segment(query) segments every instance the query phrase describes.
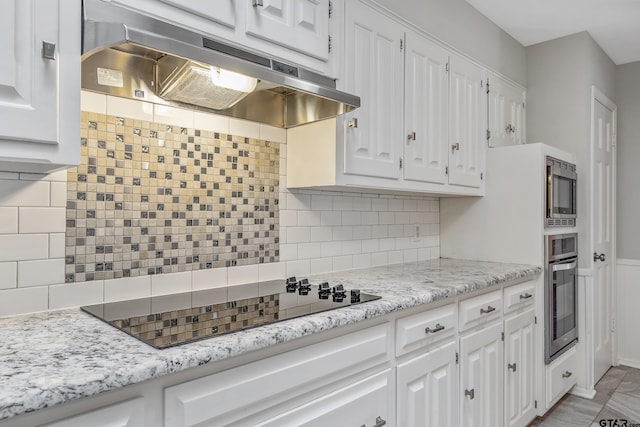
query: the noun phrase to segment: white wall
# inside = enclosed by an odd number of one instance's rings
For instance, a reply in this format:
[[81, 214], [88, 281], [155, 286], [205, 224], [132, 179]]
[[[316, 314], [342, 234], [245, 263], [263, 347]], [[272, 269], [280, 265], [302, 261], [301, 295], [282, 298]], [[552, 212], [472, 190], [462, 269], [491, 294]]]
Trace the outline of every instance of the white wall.
[[613, 100], [615, 95], [615, 66], [587, 32], [583, 32], [554, 40], [527, 47], [527, 59], [528, 81], [526, 112], [527, 128], [527, 142], [543, 142], [573, 154], [578, 168], [578, 220], [580, 264], [581, 268], [589, 268], [591, 264], [587, 256], [591, 252], [589, 243], [590, 169], [590, 145], [591, 89], [593, 84]]
[[619, 259], [617, 261], [617, 310], [616, 314], [617, 318], [617, 340], [618, 362], [624, 365], [631, 366], [640, 369], [640, 341], [637, 328], [640, 323], [640, 311], [637, 306], [640, 301], [640, 261], [631, 259]]
[[470, 5], [464, 0], [377, 0], [378, 3], [436, 37], [489, 67], [523, 85], [527, 86], [526, 54], [523, 46]]
[[[437, 258], [439, 254], [439, 200], [435, 198], [318, 191], [286, 190], [286, 133], [283, 129], [212, 115], [208, 119], [199, 113], [197, 128], [211, 124], [217, 131], [281, 142], [280, 177], [280, 262], [128, 278], [64, 284], [67, 185], [65, 170], [48, 176], [0, 172], [0, 317], [30, 312], [41, 311], [204, 288], [232, 286], [239, 284], [326, 272]], [[145, 103], [83, 92], [82, 110], [153, 121], [153, 108]], [[172, 116], [156, 118], [160, 121], [179, 120], [177, 125], [195, 127], [196, 119], [192, 110], [175, 109]], [[416, 227], [420, 227], [420, 239], [415, 238]]]

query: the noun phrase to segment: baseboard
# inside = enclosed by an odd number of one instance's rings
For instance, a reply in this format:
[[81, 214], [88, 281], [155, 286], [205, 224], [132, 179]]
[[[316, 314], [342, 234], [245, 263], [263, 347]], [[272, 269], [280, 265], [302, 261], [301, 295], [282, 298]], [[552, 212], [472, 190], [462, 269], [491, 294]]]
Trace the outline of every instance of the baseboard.
[[596, 396], [596, 392], [594, 388], [588, 389], [580, 387], [575, 386], [569, 393], [576, 396], [588, 399], [592, 399]]
[[618, 358], [618, 364], [637, 369], [640, 369], [640, 360], [627, 359], [623, 358]]

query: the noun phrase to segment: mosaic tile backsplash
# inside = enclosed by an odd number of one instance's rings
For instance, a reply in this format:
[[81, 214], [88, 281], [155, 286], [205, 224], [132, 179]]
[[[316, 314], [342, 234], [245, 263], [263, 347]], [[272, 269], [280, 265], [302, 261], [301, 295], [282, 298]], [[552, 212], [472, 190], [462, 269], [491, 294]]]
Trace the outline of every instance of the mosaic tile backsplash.
[[279, 143], [94, 113], [81, 112], [81, 165], [68, 171], [65, 282], [76, 282], [137, 276], [279, 261]]

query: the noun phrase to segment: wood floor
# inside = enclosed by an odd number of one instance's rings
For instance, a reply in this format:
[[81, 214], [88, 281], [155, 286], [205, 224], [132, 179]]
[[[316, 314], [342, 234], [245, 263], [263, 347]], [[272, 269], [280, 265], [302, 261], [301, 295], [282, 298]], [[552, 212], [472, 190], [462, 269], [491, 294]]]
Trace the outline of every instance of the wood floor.
[[597, 427], [632, 426], [636, 424], [640, 427], [640, 370], [621, 366], [610, 368], [596, 386], [596, 395], [592, 401], [571, 395], [567, 395], [542, 418], [535, 419], [529, 426], [560, 427], [584, 427], [588, 426]]

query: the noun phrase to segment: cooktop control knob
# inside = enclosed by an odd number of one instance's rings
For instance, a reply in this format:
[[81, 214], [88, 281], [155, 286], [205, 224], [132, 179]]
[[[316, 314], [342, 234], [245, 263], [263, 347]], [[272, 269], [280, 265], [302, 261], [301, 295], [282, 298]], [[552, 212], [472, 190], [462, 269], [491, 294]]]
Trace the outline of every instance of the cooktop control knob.
[[286, 279], [286, 292], [289, 293], [295, 293], [298, 286], [298, 283], [295, 277], [290, 277]]
[[351, 302], [352, 304], [360, 302], [360, 290], [358, 289], [353, 289], [350, 291], [351, 297]]
[[342, 284], [339, 284], [332, 288], [333, 296], [333, 301], [336, 302], [343, 302], [344, 298], [346, 298], [346, 292]]
[[331, 292], [331, 290], [328, 282], [323, 282], [318, 285], [318, 291], [320, 300], [321, 299], [328, 299], [329, 295]]
[[299, 295], [308, 295], [311, 288], [311, 286], [309, 283], [308, 279], [304, 278], [306, 279], [301, 279], [298, 283], [298, 289]]

